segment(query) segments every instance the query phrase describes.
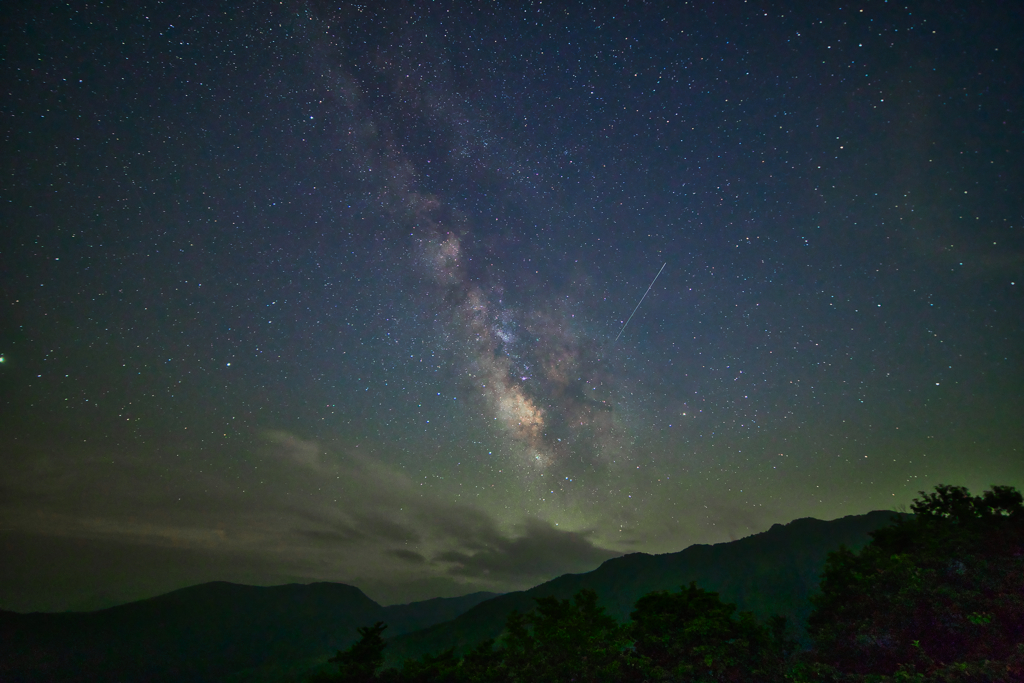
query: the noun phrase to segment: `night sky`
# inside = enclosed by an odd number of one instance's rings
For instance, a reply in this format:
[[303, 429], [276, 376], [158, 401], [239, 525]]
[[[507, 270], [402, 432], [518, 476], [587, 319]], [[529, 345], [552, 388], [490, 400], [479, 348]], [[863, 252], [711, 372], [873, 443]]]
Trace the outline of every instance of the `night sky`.
[[1016, 2], [648, 2], [580, 3], [54, 2], [5, 2], [0, 31], [0, 355], [0, 608], [24, 611], [98, 608], [209, 580], [264, 584], [328, 580], [354, 584], [384, 604], [485, 590], [518, 590], [627, 552], [665, 552], [742, 537], [800, 517], [830, 518], [901, 506], [937, 483], [1024, 485], [1024, 9]]

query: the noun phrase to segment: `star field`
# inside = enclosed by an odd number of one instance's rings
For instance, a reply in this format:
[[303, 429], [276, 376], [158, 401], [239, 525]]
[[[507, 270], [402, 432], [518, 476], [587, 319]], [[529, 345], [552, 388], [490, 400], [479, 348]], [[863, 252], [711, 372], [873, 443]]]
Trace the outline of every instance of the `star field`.
[[9, 7], [3, 24], [0, 315], [0, 540], [5, 553], [0, 608], [22, 610], [92, 609], [215, 578], [250, 583], [327, 580], [352, 583], [384, 603], [487, 590], [514, 590], [630, 552], [663, 552], [740, 537], [801, 516], [828, 518], [898, 507], [938, 483], [1024, 486], [1024, 165], [1024, 13], [1004, 2], [957, 7], [877, 1], [855, 4], [559, 3], [247, 4], [36, 2]]

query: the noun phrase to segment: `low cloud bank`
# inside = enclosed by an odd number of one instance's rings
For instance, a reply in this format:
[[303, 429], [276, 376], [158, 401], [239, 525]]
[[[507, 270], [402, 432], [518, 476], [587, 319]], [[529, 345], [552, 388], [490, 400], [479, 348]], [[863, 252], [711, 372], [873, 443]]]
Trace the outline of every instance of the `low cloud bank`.
[[[35, 449], [11, 456], [1, 476], [0, 532], [26, 548], [46, 548], [7, 565], [0, 608], [57, 610], [101, 607], [212, 579], [264, 584], [328, 580], [354, 584], [385, 603], [488, 590], [499, 592], [524, 588], [564, 573], [588, 571], [620, 553], [597, 546], [593, 532], [562, 530], [547, 521], [527, 517], [506, 525], [477, 505], [453, 501], [370, 457], [327, 453], [316, 443], [279, 431], [264, 434], [247, 452], [217, 458], [181, 457], [158, 452], [145, 455], [52, 451], [42, 460]], [[30, 556], [42, 553], [51, 558], [45, 586], [31, 578]], [[84, 556], [108, 557], [110, 566], [73, 577]]]

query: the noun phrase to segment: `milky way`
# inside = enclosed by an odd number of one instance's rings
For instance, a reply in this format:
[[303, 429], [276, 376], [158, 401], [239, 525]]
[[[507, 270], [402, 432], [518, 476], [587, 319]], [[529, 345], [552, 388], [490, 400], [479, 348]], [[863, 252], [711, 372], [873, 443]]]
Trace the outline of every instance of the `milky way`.
[[597, 396], [608, 396], [608, 389], [598, 370], [602, 365], [595, 341], [586, 337], [565, 307], [557, 309], [545, 300], [537, 301], [538, 310], [517, 311], [503, 305], [501, 298], [468, 281], [459, 261], [463, 252], [458, 238], [450, 234], [426, 239], [423, 247], [426, 261], [445, 301], [453, 305], [444, 321], [446, 327], [456, 330], [467, 387], [484, 395], [489, 411], [507, 432], [525, 447], [523, 455], [527, 463], [543, 468], [558, 464], [568, 467], [573, 460], [590, 464], [601, 455], [601, 446], [616, 434], [612, 403]]

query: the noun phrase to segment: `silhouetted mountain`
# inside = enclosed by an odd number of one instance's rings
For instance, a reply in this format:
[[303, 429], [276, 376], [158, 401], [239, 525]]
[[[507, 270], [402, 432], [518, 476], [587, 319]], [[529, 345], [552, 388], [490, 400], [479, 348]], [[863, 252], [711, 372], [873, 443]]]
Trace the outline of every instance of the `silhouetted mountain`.
[[597, 591], [600, 601], [613, 616], [626, 621], [637, 598], [656, 590], [676, 590], [694, 580], [702, 588], [720, 593], [724, 601], [736, 603], [741, 611], [750, 611], [762, 618], [777, 614], [787, 617], [803, 638], [803, 626], [810, 611], [809, 597], [816, 589], [827, 554], [842, 545], [858, 550], [870, 540], [869, 532], [886, 525], [893, 519], [894, 512], [879, 511], [828, 521], [805, 518], [784, 525], [776, 524], [765, 532], [731, 542], [709, 545], [694, 545], [680, 552], [660, 555], [632, 554], [606, 561], [596, 570], [583, 574], [567, 574], [525, 591], [506, 594], [481, 603], [452, 621], [391, 639], [386, 654], [390, 664], [455, 647], [460, 654], [483, 640], [499, 636], [510, 611], [527, 612], [535, 606], [534, 597], [554, 596], [564, 600], [585, 587]]
[[0, 611], [0, 681], [218, 681], [239, 670], [304, 659], [333, 652], [355, 641], [357, 627], [383, 620], [389, 624], [389, 633], [398, 634], [451, 619], [494, 594], [484, 593], [383, 608], [355, 587], [333, 583], [260, 587], [214, 582], [175, 591], [162, 596], [94, 612], [50, 614], [20, 614]]
[[534, 608], [534, 598], [551, 595], [567, 599], [583, 588], [594, 589], [611, 614], [625, 621], [638, 598], [654, 590], [675, 590], [691, 581], [763, 617], [780, 613], [802, 629], [827, 553], [842, 544], [858, 549], [869, 540], [868, 533], [890, 522], [894, 512], [876, 512], [829, 521], [801, 519], [734, 542], [692, 546], [680, 552], [661, 555], [633, 554], [609, 560], [590, 573], [563, 576], [526, 591], [495, 597], [487, 592], [383, 608], [355, 587], [332, 583], [257, 587], [218, 582], [183, 589], [158, 597], [94, 612], [51, 614], [21, 614], [0, 611], [0, 681], [28, 682], [45, 681], [176, 681], [271, 680], [276, 675], [304, 671], [355, 641], [357, 627], [384, 621], [392, 638], [386, 651], [391, 664], [455, 646], [461, 651], [501, 633], [508, 614], [515, 609], [524, 612]]

